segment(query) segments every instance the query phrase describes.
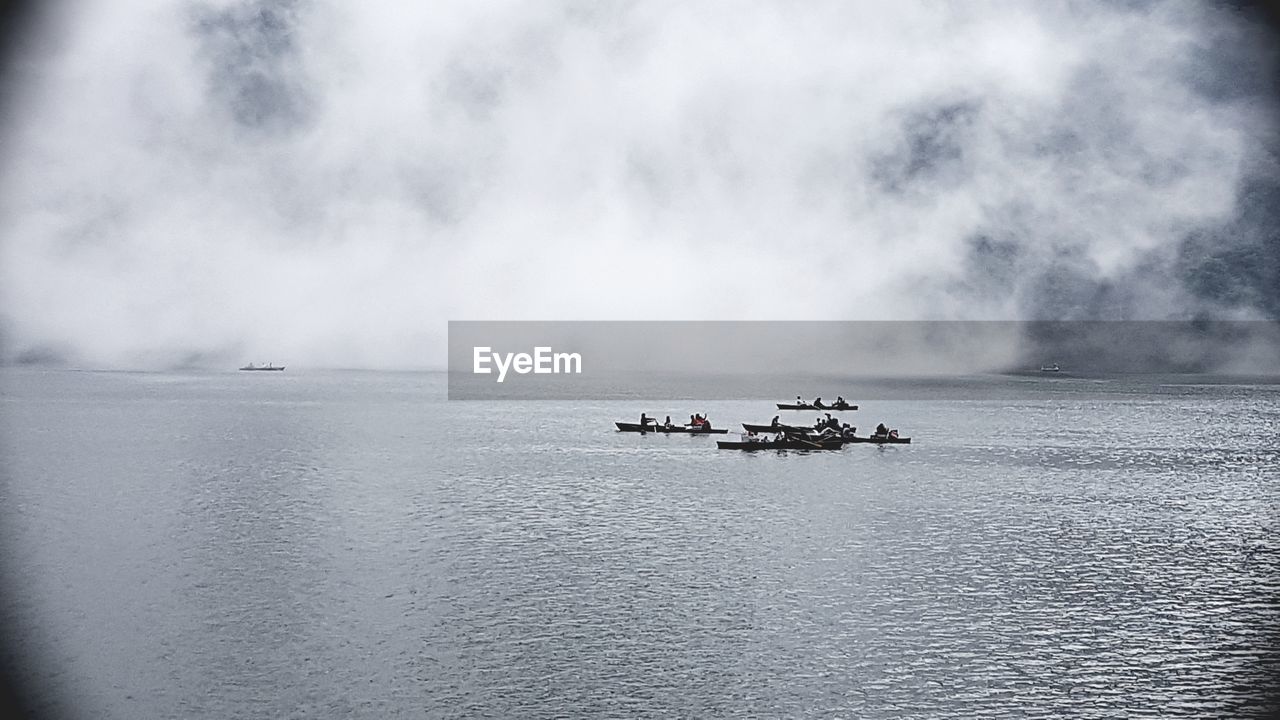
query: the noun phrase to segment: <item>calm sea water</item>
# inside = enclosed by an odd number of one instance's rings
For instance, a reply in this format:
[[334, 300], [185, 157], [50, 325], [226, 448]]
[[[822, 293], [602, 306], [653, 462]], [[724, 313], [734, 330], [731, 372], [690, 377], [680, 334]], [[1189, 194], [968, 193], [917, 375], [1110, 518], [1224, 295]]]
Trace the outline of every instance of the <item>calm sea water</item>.
[[1213, 717], [1246, 715], [1276, 672], [1280, 555], [1276, 533], [1280, 500], [1280, 385], [1212, 378], [970, 378], [919, 384], [899, 397], [853, 383], [835, 390], [862, 406], [854, 424], [865, 429], [882, 420], [915, 438], [912, 446], [854, 446], [830, 453], [716, 451], [712, 437], [620, 435], [612, 421], [706, 411], [716, 423], [765, 422], [776, 412], [759, 399], [595, 402], [446, 402], [444, 375], [349, 372], [150, 374], [9, 369], [2, 372], [4, 621], [12, 640], [3, 648], [43, 711], [87, 718], [811, 716], [862, 718], [947, 717]]

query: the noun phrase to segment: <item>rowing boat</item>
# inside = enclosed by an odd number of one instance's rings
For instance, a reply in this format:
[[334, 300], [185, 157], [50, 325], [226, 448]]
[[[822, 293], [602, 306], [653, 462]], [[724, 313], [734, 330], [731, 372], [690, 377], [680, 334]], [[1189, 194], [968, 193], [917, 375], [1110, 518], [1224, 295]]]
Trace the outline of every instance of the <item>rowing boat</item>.
[[852, 443], [898, 444], [911, 444], [911, 437], [873, 436], [865, 437], [849, 436], [845, 436], [845, 442]]
[[831, 406], [823, 405], [819, 406], [810, 404], [780, 403], [776, 403], [776, 407], [780, 410], [799, 410], [822, 411], [830, 411], [834, 412], [843, 411], [857, 411], [858, 405], [849, 405]]
[[833, 439], [817, 441], [810, 441], [792, 437], [779, 441], [767, 441], [763, 440], [749, 441], [717, 441], [717, 448], [722, 449], [733, 449], [749, 451], [779, 449], [808, 450], [839, 450], [843, 443], [840, 439]]
[[671, 425], [667, 426], [656, 424], [649, 424], [643, 425], [636, 423], [614, 422], [620, 432], [638, 432], [643, 433], [647, 432], [697, 434], [725, 434], [729, 432], [727, 428], [691, 427]]
[[767, 433], [790, 432], [807, 432], [812, 430], [812, 427], [781, 424], [776, 425], [768, 424], [758, 424], [742, 423], [743, 428], [748, 432]]

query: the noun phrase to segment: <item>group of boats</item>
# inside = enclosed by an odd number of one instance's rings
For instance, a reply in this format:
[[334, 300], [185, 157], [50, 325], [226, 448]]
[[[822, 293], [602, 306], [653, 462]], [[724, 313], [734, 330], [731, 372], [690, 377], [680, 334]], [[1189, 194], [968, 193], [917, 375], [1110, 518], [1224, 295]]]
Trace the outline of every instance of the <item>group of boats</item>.
[[[776, 403], [779, 410], [815, 410], [828, 411], [812, 425], [794, 425], [780, 422], [780, 416], [775, 416], [769, 424], [742, 423], [743, 431], [739, 440], [717, 440], [718, 449], [734, 449], [747, 451], [766, 450], [838, 450], [846, 444], [866, 443], [877, 444], [911, 444], [911, 438], [900, 436], [898, 430], [890, 429], [881, 423], [871, 435], [857, 436], [855, 428], [832, 417], [831, 412], [854, 411], [859, 406], [846, 403], [842, 397], [832, 404], [823, 404], [820, 397], [809, 403], [797, 397], [797, 403]], [[673, 424], [669, 415], [662, 423], [642, 412], [638, 423], [615, 422], [619, 432], [701, 434], [728, 434], [728, 428], [713, 428], [709, 420], [701, 415], [692, 415], [688, 424]]]
[[264, 365], [256, 365], [251, 362], [246, 365], [239, 368], [240, 371], [285, 371], [285, 366], [275, 366], [271, 363]]

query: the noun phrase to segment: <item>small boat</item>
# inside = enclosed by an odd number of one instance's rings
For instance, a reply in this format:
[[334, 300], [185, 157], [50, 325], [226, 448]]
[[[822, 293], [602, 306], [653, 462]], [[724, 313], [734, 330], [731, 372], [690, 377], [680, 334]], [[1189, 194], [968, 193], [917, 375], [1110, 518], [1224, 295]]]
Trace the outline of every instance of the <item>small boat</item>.
[[238, 369], [242, 371], [285, 371], [285, 366], [275, 366], [269, 362], [267, 365], [256, 365], [253, 363], [249, 363], [249, 364]]
[[642, 433], [651, 432], [685, 434], [725, 434], [729, 432], [727, 428], [690, 427], [679, 425], [668, 426], [660, 424], [649, 424], [643, 425], [636, 423], [614, 422], [620, 432], [638, 432]]
[[900, 444], [911, 444], [911, 437], [883, 436], [875, 435], [864, 437], [849, 435], [845, 437], [845, 442], [850, 443]]
[[805, 450], [837, 450], [842, 447], [843, 441], [839, 439], [815, 440], [807, 440], [796, 437], [788, 437], [782, 440], [717, 441], [717, 449], [733, 449], [750, 451], [780, 449]]
[[792, 403], [777, 403], [776, 406], [778, 410], [801, 410], [834, 411], [854, 411], [858, 410], [858, 406], [849, 404], [837, 405], [816, 405], [805, 403], [800, 404]]
[[1053, 363], [1049, 365], [1043, 365], [1039, 368], [1041, 372], [1060, 372], [1061, 370], [1057, 363]]
[[766, 433], [795, 432], [805, 433], [814, 430], [809, 426], [797, 426], [785, 424], [771, 425], [773, 424], [759, 424], [741, 423], [744, 430], [748, 432]]

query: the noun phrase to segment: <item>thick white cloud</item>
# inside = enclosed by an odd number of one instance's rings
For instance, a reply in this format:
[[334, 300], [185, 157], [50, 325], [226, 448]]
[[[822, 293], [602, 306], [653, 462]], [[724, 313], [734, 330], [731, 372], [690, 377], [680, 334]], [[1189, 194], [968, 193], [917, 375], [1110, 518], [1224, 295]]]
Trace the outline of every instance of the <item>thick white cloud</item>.
[[[1255, 98], [1206, 94], [1199, 70], [1234, 19], [1183, 3], [846, 2], [568, 3], [201, 3], [85, 0], [55, 19], [20, 65], [0, 189], [0, 283], [9, 355], [47, 348], [93, 364], [120, 365], [272, 359], [300, 364], [418, 366], [441, 362], [446, 319], [706, 319], [1015, 318], [1031, 314], [1043, 269], [1065, 265], [1090, 281], [1130, 278], [1135, 264], [1175, 248], [1189, 230], [1229, 219], [1264, 112]], [[1184, 300], [1176, 286], [1157, 282], [1137, 290], [1141, 314], [1165, 318]], [[972, 272], [981, 237], [1013, 258], [1003, 277]]]

